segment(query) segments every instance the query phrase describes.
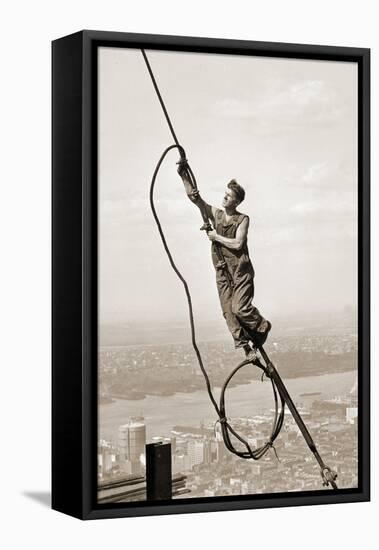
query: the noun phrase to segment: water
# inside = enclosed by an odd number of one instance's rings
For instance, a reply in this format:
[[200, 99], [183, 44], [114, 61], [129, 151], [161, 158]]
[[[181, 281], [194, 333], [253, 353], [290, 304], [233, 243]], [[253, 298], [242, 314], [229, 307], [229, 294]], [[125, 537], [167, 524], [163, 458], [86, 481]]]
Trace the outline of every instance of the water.
[[[206, 423], [216, 421], [217, 417], [216, 413], [205, 389], [190, 394], [178, 393], [172, 396], [148, 396], [142, 400], [117, 400], [113, 403], [99, 406], [99, 417], [100, 437], [117, 442], [118, 427], [127, 422], [130, 417], [142, 415], [145, 417], [148, 440], [155, 436], [169, 436], [173, 425], [181, 425], [198, 427], [202, 421]], [[297, 405], [310, 405], [314, 399], [318, 400], [331, 398], [348, 394], [355, 384], [357, 379], [357, 371], [350, 371], [341, 373], [335, 373], [283, 380], [292, 398]], [[253, 416], [260, 413], [269, 411], [273, 406], [273, 399], [270, 381], [255, 380], [248, 384], [229, 389], [226, 398], [228, 416]], [[301, 393], [321, 392], [321, 395], [304, 397], [300, 397]], [[220, 391], [215, 388], [214, 395], [218, 398]]]

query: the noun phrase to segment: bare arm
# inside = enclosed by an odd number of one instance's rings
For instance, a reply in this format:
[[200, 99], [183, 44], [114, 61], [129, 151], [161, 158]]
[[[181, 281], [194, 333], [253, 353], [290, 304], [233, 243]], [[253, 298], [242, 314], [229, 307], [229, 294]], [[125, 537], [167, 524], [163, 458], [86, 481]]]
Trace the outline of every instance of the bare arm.
[[246, 241], [248, 232], [249, 224], [249, 218], [246, 216], [238, 227], [235, 238], [229, 238], [219, 235], [216, 231], [212, 231], [207, 233], [210, 240], [221, 244], [233, 250], [240, 250], [243, 246]]
[[214, 220], [216, 209], [214, 206], [209, 205], [203, 200], [198, 191], [195, 191], [192, 186], [190, 179], [186, 170], [179, 171], [179, 168], [178, 171], [182, 179], [185, 189], [186, 193], [188, 197], [200, 210], [203, 216], [209, 217], [210, 214], [212, 214]]

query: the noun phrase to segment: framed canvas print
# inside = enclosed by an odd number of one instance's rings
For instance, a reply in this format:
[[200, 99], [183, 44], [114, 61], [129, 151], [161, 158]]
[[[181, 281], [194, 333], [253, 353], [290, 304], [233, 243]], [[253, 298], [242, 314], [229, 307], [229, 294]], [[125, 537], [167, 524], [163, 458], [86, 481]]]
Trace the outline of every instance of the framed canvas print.
[[53, 390], [52, 413], [53, 509], [84, 519], [363, 501], [369, 500], [369, 396], [369, 236], [369, 49], [87, 31], [53, 41]]

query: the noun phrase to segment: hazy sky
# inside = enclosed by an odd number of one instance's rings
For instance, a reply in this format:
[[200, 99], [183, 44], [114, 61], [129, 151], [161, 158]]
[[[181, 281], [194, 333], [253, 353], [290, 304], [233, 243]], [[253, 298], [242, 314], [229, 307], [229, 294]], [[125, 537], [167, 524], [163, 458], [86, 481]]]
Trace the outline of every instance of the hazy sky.
[[[357, 66], [352, 63], [345, 63], [147, 51], [153, 69], [179, 139], [186, 151], [203, 199], [220, 207], [226, 183], [233, 177], [246, 189], [246, 198], [239, 209], [250, 216], [249, 247], [256, 274], [255, 303], [269, 319], [288, 314], [334, 312], [357, 302]], [[100, 322], [176, 320], [186, 320], [188, 316], [183, 287], [169, 266], [149, 206], [149, 190], [152, 173], [163, 150], [173, 142], [140, 51], [102, 47], [99, 56], [99, 286]], [[193, 295], [195, 315], [202, 320], [222, 319], [210, 255], [210, 244], [205, 234], [199, 231], [202, 221], [198, 210], [188, 200], [176, 170], [177, 152], [168, 155], [158, 178], [155, 195], [158, 212], [176, 262], [189, 284]]]

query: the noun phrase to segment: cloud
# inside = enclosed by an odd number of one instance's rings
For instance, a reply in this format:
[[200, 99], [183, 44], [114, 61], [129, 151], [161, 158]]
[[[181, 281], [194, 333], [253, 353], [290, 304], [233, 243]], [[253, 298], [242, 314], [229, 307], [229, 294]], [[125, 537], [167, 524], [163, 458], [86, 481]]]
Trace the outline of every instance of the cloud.
[[302, 176], [301, 181], [306, 184], [313, 184], [316, 182], [324, 182], [328, 176], [330, 172], [330, 167], [327, 162], [319, 162], [308, 167], [305, 172]]
[[[118, 200], [108, 199], [103, 200], [100, 205], [100, 218], [104, 228], [109, 226], [116, 227], [122, 226], [127, 227], [136, 228], [144, 226], [150, 227], [155, 225], [149, 199], [131, 198]], [[154, 202], [156, 211], [162, 224], [167, 225], [175, 224], [179, 226], [186, 226], [191, 225], [199, 219], [200, 224], [200, 216], [198, 211], [185, 196], [180, 198], [166, 196], [162, 198], [156, 198]]]
[[[337, 158], [333, 158], [329, 160], [314, 159], [312, 163], [305, 165], [303, 159], [290, 167], [289, 172], [291, 172], [284, 177], [283, 181], [287, 188], [292, 190], [297, 194], [312, 194], [312, 199], [318, 200], [318, 196], [329, 195], [329, 200], [341, 201], [347, 194], [353, 201], [352, 193], [354, 194], [356, 202], [357, 182], [357, 169], [355, 157], [352, 155], [347, 158], [341, 158], [336, 155]], [[334, 195], [338, 192], [338, 196]]]
[[293, 82], [284, 86], [283, 84], [279, 87], [277, 82], [271, 82], [273, 88], [268, 87], [258, 96], [251, 100], [238, 100], [234, 98], [226, 98], [217, 102], [214, 106], [213, 111], [216, 116], [244, 119], [253, 119], [257, 128], [263, 131], [278, 130], [282, 126], [290, 126], [295, 127], [313, 125], [323, 125], [332, 123], [340, 119], [346, 112], [346, 108], [339, 94], [330, 86], [321, 80], [306, 80]]
[[314, 221], [317, 219], [337, 223], [355, 217], [357, 210], [357, 201], [356, 190], [352, 184], [353, 180], [350, 176], [350, 180], [338, 164], [327, 162], [317, 162], [305, 168], [305, 170], [298, 179], [298, 183], [303, 189], [300, 195], [301, 199], [294, 203], [289, 210], [291, 214], [300, 218], [304, 218], [305, 223], [309, 221]]
[[293, 205], [290, 210], [290, 213], [302, 217], [313, 217], [326, 218], [335, 220], [338, 215], [338, 222], [347, 217], [353, 217], [356, 213], [356, 207], [352, 202], [337, 200], [333, 200], [328, 196], [323, 202], [317, 201], [301, 202]]
[[[272, 250], [279, 248], [280, 249], [285, 245], [289, 246], [288, 251], [298, 254], [301, 250], [304, 255], [307, 249], [311, 244], [317, 247], [323, 248], [324, 252], [328, 249], [334, 251], [336, 255], [346, 246], [352, 246], [356, 242], [357, 234], [357, 226], [352, 215], [349, 215], [349, 219], [339, 219], [338, 223], [335, 222], [333, 209], [324, 211], [318, 210], [310, 205], [305, 205], [304, 209], [301, 213], [301, 217], [296, 215], [290, 220], [278, 227], [272, 228], [268, 234], [255, 236], [255, 242], [256, 246], [266, 247], [264, 246], [272, 247]], [[304, 205], [298, 205], [300, 208]]]

